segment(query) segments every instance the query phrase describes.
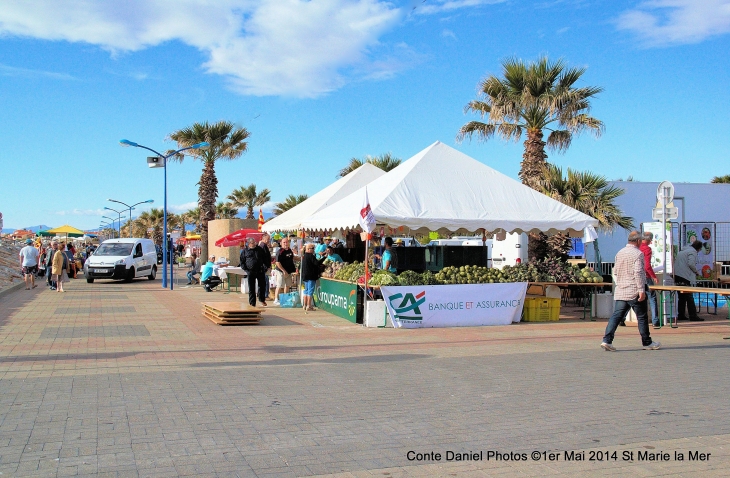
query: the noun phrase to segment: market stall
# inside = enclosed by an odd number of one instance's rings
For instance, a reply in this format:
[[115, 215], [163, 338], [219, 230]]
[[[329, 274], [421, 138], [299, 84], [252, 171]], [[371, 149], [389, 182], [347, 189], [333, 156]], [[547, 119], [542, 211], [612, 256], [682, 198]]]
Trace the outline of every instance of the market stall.
[[[359, 229], [361, 213], [368, 206], [378, 226], [397, 228], [406, 227], [413, 231], [440, 231], [452, 233], [471, 233], [478, 231], [495, 233], [524, 232], [566, 233], [572, 236], [582, 236], [585, 229], [596, 227], [596, 220], [516, 181], [440, 142], [436, 142], [389, 172], [333, 204], [323, 208], [301, 221], [300, 228], [311, 232], [337, 230], [350, 231]], [[443, 271], [421, 278], [419, 284], [409, 284], [410, 270], [388, 280], [398, 283], [380, 283], [385, 303], [392, 318], [403, 315], [403, 308], [433, 311], [438, 305], [433, 297], [447, 296], [455, 290], [461, 290], [470, 297], [459, 302], [486, 303], [503, 292], [510, 290], [510, 302], [514, 310], [497, 312], [497, 307], [470, 308], [469, 317], [448, 312], [449, 321], [422, 321], [407, 326], [450, 326], [503, 323], [508, 319], [519, 322], [525, 297], [526, 284], [530, 279], [530, 266], [513, 268], [516, 280], [500, 278], [501, 271], [473, 270], [466, 266], [445, 276]], [[431, 292], [419, 297], [403, 287], [432, 286]], [[502, 285], [508, 282], [522, 282], [522, 286]], [[439, 288], [457, 284], [475, 286]], [[376, 282], [376, 275], [384, 275], [380, 271], [372, 276], [372, 283]], [[546, 273], [546, 280], [560, 280]], [[402, 320], [394, 325], [406, 326]], [[342, 280], [335, 272], [334, 279]]]

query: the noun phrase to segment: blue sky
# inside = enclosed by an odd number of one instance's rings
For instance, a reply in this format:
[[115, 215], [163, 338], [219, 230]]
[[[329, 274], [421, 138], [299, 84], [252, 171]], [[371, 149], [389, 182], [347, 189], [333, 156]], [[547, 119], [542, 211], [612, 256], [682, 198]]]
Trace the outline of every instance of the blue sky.
[[[229, 120], [250, 130], [249, 152], [236, 161], [216, 165], [221, 199], [235, 188], [252, 183], [271, 190], [273, 202], [292, 194], [313, 194], [333, 181], [350, 158], [389, 152], [405, 160], [438, 139], [516, 179], [523, 148], [521, 142], [455, 143], [458, 127], [474, 118], [463, 113], [464, 104], [475, 97], [477, 82], [488, 74], [499, 73], [500, 61], [511, 56], [530, 61], [544, 55], [588, 68], [580, 85], [598, 85], [606, 90], [594, 101], [592, 114], [606, 123], [603, 137], [580, 136], [565, 154], [549, 153], [549, 161], [565, 167], [591, 170], [612, 179], [630, 177], [645, 181], [707, 182], [715, 175], [730, 174], [728, 163], [730, 94], [727, 85], [730, 74], [730, 0], [589, 1], [585, 0], [503, 1], [494, 0], [217, 0], [37, 1], [0, 3], [0, 121], [1, 209], [7, 229], [46, 223], [52, 227], [67, 223], [85, 229], [97, 227], [108, 197], [131, 203], [154, 198], [156, 208], [162, 205], [162, 170], [147, 169], [144, 150], [118, 147], [122, 137], [159, 150], [173, 148], [166, 135], [195, 122]], [[201, 164], [187, 159], [168, 168], [168, 204], [173, 212], [195, 207]]]

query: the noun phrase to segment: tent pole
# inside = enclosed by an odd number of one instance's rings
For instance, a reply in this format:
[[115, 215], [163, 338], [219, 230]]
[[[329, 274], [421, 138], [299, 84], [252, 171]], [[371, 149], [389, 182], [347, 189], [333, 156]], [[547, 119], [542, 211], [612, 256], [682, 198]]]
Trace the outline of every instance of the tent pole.
[[368, 283], [369, 263], [368, 256], [370, 237], [370, 233], [366, 232], [366, 244], [364, 260], [365, 266], [364, 290], [363, 311], [363, 322], [365, 322], [365, 316], [367, 312], [368, 287]]

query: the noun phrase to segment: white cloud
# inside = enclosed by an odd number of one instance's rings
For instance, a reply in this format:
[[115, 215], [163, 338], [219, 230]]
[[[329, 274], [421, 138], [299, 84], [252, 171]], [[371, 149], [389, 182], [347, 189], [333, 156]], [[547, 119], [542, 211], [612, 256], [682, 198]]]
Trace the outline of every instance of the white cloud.
[[453, 11], [462, 8], [479, 6], [491, 4], [503, 3], [507, 0], [424, 0], [414, 5], [414, 12], [422, 15]]
[[452, 30], [448, 29], [444, 29], [441, 34], [442, 37], [445, 38], [449, 38], [456, 39], [456, 35], [455, 34]]
[[52, 211], [53, 214], [61, 216], [96, 216], [100, 217], [105, 215], [109, 215], [109, 211], [101, 209], [74, 209], [70, 210]]
[[397, 25], [406, 12], [386, 0], [215, 0], [113, 0], [100, 2], [96, 0], [40, 0], [33, 2], [5, 2], [0, 12], [0, 34], [57, 41], [80, 42], [96, 45], [116, 55], [152, 47], [168, 41], [178, 41], [195, 47], [209, 56], [203, 66], [206, 72], [225, 76], [234, 90], [247, 95], [283, 95], [303, 97], [314, 97], [336, 89], [352, 79], [353, 71], [378, 71], [375, 77], [394, 73], [408, 66], [391, 61], [380, 63], [373, 57], [379, 46], [378, 38]]
[[198, 207], [198, 201], [192, 201], [194, 202], [189, 202], [177, 205], [168, 205], [168, 211], [175, 213], [179, 213], [186, 212], [191, 209]]
[[730, 29], [730, 0], [653, 0], [640, 3], [637, 8], [625, 12], [616, 20], [618, 29], [631, 31], [638, 35], [647, 46], [658, 46], [674, 44], [697, 43], [709, 37], [729, 33]]
[[75, 80], [75, 78], [69, 74], [30, 69], [14, 67], [2, 64], [0, 64], [0, 76], [9, 76], [29, 78], [35, 78], [42, 77], [63, 80]]

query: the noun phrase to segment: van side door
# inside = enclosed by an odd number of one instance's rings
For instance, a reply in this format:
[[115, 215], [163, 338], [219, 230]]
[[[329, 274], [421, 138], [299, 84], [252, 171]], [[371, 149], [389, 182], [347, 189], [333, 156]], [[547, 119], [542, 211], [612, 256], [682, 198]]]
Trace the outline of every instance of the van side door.
[[146, 269], [148, 269], [142, 249], [142, 243], [137, 243], [134, 248], [133, 253], [133, 261], [135, 269], [135, 275], [146, 275]]

